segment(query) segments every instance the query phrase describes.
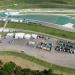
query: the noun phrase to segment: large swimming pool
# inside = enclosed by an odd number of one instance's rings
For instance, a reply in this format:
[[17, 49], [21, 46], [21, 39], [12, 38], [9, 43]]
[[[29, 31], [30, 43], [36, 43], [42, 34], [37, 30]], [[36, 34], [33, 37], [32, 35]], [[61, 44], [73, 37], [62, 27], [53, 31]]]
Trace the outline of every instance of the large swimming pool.
[[[65, 16], [57, 15], [42, 15], [38, 14], [36, 15], [30, 14], [32, 15], [10, 15], [9, 14], [8, 19], [15, 19], [20, 20], [24, 20], [28, 19], [33, 21], [37, 21], [41, 22], [39, 21], [51, 23], [59, 25], [63, 25], [69, 23], [70, 23], [74, 24], [73, 27], [74, 28], [75, 28], [75, 18]], [[0, 12], [0, 19], [5, 19], [6, 15], [7, 16], [4, 12]]]

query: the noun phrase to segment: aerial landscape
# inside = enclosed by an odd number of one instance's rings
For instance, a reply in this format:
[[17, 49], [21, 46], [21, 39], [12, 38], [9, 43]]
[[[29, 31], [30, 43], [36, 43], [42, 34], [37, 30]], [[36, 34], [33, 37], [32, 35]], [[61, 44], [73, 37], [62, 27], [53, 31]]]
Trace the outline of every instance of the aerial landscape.
[[75, 0], [0, 0], [0, 75], [75, 75]]

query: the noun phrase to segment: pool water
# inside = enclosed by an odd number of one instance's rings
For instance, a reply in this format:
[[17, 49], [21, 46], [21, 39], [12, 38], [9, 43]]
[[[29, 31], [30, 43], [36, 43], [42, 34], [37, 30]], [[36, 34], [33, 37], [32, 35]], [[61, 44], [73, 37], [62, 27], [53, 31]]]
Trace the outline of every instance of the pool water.
[[[41, 21], [55, 24], [62, 25], [69, 23], [70, 23], [74, 24], [73, 27], [74, 28], [75, 28], [75, 18], [65, 16], [57, 15], [10, 15], [9, 14], [8, 19], [14, 19], [23, 20], [27, 19]], [[0, 12], [0, 19], [4, 19], [7, 15], [3, 12]]]

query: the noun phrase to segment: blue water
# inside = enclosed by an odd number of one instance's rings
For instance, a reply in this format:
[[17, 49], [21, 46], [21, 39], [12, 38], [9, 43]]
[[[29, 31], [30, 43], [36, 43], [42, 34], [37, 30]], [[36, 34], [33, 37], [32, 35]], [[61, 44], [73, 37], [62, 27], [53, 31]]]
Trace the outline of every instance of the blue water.
[[[75, 28], [75, 19], [70, 17], [57, 15], [15, 15], [13, 16], [9, 15], [8, 19], [12, 19], [10, 18], [16, 19], [20, 19], [18, 20], [22, 19], [20, 20], [28, 19], [41, 21], [45, 22], [52, 23], [60, 25], [63, 25], [69, 23], [73, 23], [74, 25], [73, 27]], [[3, 11], [1, 14], [0, 12], [0, 18], [5, 18], [6, 16]]]

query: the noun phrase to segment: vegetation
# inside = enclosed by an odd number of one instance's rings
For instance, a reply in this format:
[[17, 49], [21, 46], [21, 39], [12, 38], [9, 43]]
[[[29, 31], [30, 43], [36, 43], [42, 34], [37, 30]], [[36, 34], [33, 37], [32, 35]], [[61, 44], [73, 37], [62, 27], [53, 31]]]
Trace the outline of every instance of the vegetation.
[[[18, 9], [23, 8], [75, 8], [75, 6], [70, 6], [72, 5], [68, 6], [70, 5], [65, 6], [67, 5], [57, 5], [60, 4], [75, 4], [75, 0], [0, 0], [0, 7], [1, 9], [5, 8], [3, 9], [12, 8], [20, 8]], [[56, 3], [57, 3], [57, 4], [56, 5]], [[8, 4], [9, 4], [9, 5], [8, 6]]]
[[3, 65], [0, 65], [1, 66], [0, 69], [0, 75], [59, 75], [57, 74], [53, 74], [51, 69], [42, 71], [36, 70], [38, 71], [36, 71], [29, 69], [23, 69], [19, 66], [18, 66], [13, 62], [8, 62]]
[[5, 0], [0, 0], [1, 3], [3, 3], [3, 1], [5, 2], [16, 3], [14, 2], [19, 3], [48, 3], [46, 2], [52, 3], [50, 2], [55, 3], [60, 3], [67, 4], [71, 3], [74, 4], [75, 2], [75, 0]]
[[[12, 28], [20, 29], [29, 30], [37, 32], [46, 33], [47, 34], [56, 36], [70, 39], [75, 40], [75, 33], [74, 32], [70, 32], [57, 29], [43, 26], [38, 24], [28, 23], [30, 24], [20, 23], [11, 23], [10, 21], [7, 25], [7, 27]], [[69, 37], [69, 35], [70, 35], [70, 36]]]
[[4, 63], [12, 61], [16, 64], [22, 67], [23, 68], [29, 68], [33, 70], [40, 70], [41, 71], [47, 69], [48, 71], [49, 68], [43, 66], [35, 63], [34, 62], [27, 59], [22, 58], [18, 56], [8, 55], [0, 55], [0, 61], [1, 59]]
[[[37, 64], [50, 68], [52, 71], [52, 73], [56, 73], [52, 75], [54, 75], [58, 74], [63, 75], [75, 75], [75, 69], [65, 68], [67, 67], [62, 67], [57, 65], [51, 64], [41, 60], [35, 58], [35, 57], [27, 55], [27, 54], [20, 53], [7, 51], [3, 52], [5, 51], [0, 51], [0, 55], [12, 55], [18, 57], [22, 57], [20, 58], [26, 59]], [[2, 64], [2, 63], [1, 62], [1, 64]], [[34, 75], [34, 74], [33, 73], [33, 75]], [[42, 75], [43, 75], [43, 74], [42, 73]], [[46, 73], [46, 75], [47, 75], [47, 74]]]
[[[37, 13], [42, 14], [64, 14], [71, 16], [73, 16], [74, 18], [75, 14], [74, 16], [75, 12], [21, 12], [18, 14], [39, 14]], [[72, 15], [68, 15], [70, 14], [72, 14]]]
[[0, 22], [0, 27], [3, 27], [4, 23], [5, 22]]

